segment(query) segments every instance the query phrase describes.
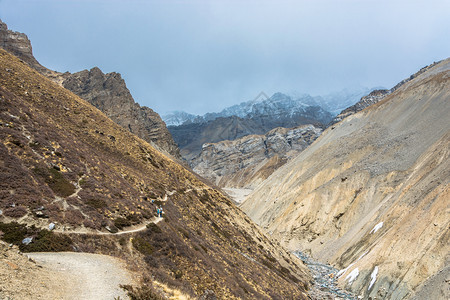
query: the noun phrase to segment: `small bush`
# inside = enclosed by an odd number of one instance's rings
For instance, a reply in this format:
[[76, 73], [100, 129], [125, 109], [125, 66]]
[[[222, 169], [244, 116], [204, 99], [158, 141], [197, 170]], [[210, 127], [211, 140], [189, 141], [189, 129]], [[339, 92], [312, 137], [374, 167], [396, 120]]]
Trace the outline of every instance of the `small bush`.
[[106, 201], [102, 199], [96, 198], [92, 198], [86, 201], [86, 205], [90, 206], [90, 207], [98, 209], [105, 208], [107, 205]]
[[121, 217], [117, 217], [114, 221], [114, 226], [121, 230], [125, 227], [130, 226], [132, 225], [131, 221], [125, 218]]
[[55, 194], [62, 197], [66, 197], [72, 195], [75, 191], [75, 187], [57, 170], [53, 168], [44, 169], [39, 167], [35, 167], [33, 171], [37, 175], [41, 176]]
[[45, 229], [40, 231], [33, 241], [33, 242], [28, 245], [21, 244], [19, 247], [20, 250], [24, 252], [49, 252], [68, 251], [72, 251], [72, 241], [69, 236], [55, 234], [52, 232]]
[[[165, 299], [164, 297], [160, 296], [156, 290], [150, 285], [144, 285], [140, 287], [133, 287], [130, 285], [124, 285], [120, 287], [126, 291], [127, 291], [127, 295], [129, 296], [131, 300], [161, 300]], [[150, 280], [146, 280], [146, 282], [151, 282]]]
[[18, 222], [5, 223], [1, 223], [0, 221], [0, 229], [3, 233], [3, 235], [2, 239], [7, 242], [13, 244], [20, 245], [22, 240], [26, 237], [28, 231], [25, 225], [17, 223]]
[[18, 218], [22, 217], [27, 214], [27, 210], [26, 207], [22, 206], [14, 206], [16, 207], [11, 207], [4, 210], [4, 215], [10, 217], [14, 218]]
[[145, 255], [151, 255], [153, 252], [154, 251], [152, 245], [142, 237], [134, 237], [132, 241], [133, 246], [140, 252]]

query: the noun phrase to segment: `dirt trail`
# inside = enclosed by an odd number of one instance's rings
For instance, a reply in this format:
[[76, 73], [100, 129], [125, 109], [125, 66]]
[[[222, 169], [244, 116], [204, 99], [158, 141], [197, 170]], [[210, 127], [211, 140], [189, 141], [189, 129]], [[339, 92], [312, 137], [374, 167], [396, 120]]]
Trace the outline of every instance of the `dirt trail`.
[[52, 271], [58, 273], [58, 277], [53, 280], [69, 283], [60, 287], [59, 293], [63, 295], [61, 299], [90, 299], [94, 300], [106, 299], [110, 300], [119, 297], [122, 299], [128, 299], [125, 292], [118, 286], [122, 284], [134, 284], [133, 277], [131, 273], [126, 269], [124, 263], [120, 260], [116, 258], [104, 255], [83, 253], [65, 252], [57, 253], [28, 253], [27, 255], [44, 268]]

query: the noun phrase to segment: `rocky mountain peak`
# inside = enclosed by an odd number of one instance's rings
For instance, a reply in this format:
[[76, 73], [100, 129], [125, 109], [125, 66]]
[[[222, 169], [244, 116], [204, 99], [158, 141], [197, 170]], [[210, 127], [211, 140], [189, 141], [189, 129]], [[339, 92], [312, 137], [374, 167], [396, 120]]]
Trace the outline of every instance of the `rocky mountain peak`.
[[31, 43], [26, 34], [10, 30], [8, 28], [7, 24], [0, 20], [0, 47], [4, 49], [14, 55], [18, 57], [27, 63], [33, 68], [37, 70], [42, 73], [47, 73], [47, 69], [41, 65], [39, 63], [33, 56]]
[[169, 154], [178, 159], [181, 158], [178, 147], [173, 140], [171, 135], [161, 118], [158, 114], [148, 107], [142, 106], [135, 102], [132, 96], [120, 74], [115, 72], [104, 74], [97, 66], [89, 70], [84, 70], [73, 74], [67, 73], [63, 75], [65, 79], [61, 84], [67, 89], [78, 95], [99, 109], [115, 122], [153, 145], [160, 150]]

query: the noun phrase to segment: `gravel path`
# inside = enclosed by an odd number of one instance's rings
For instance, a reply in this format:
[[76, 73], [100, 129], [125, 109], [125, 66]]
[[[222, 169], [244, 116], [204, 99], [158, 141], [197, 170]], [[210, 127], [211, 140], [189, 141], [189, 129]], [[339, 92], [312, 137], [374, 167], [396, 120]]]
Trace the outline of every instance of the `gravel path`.
[[65, 252], [57, 253], [28, 253], [27, 255], [44, 268], [54, 271], [58, 274], [58, 278], [54, 278], [55, 281], [61, 280], [70, 283], [63, 286], [61, 286], [63, 298], [69, 300], [74, 299], [97, 300], [106, 299], [111, 300], [120, 297], [120, 299], [128, 299], [125, 292], [118, 286], [122, 284], [134, 284], [132, 274], [126, 270], [123, 262], [116, 258], [104, 255], [83, 253]]

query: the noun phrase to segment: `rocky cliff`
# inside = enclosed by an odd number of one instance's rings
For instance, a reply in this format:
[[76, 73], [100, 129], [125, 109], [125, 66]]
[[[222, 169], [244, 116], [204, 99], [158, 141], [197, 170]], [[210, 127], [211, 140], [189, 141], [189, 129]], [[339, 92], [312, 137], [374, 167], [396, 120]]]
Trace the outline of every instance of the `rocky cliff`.
[[94, 68], [89, 71], [85, 70], [74, 74], [67, 72], [63, 74], [48, 69], [42, 66], [35, 58], [32, 53], [32, 47], [28, 38], [25, 34], [8, 30], [7, 25], [0, 20], [0, 47], [21, 59], [40, 73], [70, 90], [95, 106], [102, 111], [115, 122], [145, 140], [149, 142], [160, 150], [168, 154], [177, 159], [181, 159], [178, 148], [174, 141], [165, 124], [157, 113], [147, 107], [141, 106], [134, 101], [130, 92], [127, 88], [125, 82], [118, 73], [103, 74], [100, 69]]
[[271, 173], [307, 147], [321, 134], [322, 129], [311, 125], [306, 125], [290, 129], [284, 128], [276, 128], [263, 135], [250, 135], [231, 141], [227, 140], [216, 143], [204, 144], [201, 153], [190, 161], [194, 171], [221, 187], [246, 188], [253, 188], [268, 177]]
[[179, 150], [165, 124], [157, 113], [148, 107], [142, 106], [135, 102], [132, 96], [120, 74], [116, 73], [111, 73], [105, 74], [98, 68], [94, 68], [90, 70], [86, 70], [72, 74], [64, 73], [62, 85], [66, 88], [87, 101], [99, 109], [115, 122], [155, 146], [161, 151], [171, 154], [175, 158], [180, 158]]
[[[102, 253], [121, 257], [144, 278], [142, 288], [133, 290], [143, 299], [162, 298], [165, 292], [151, 287], [164, 285], [173, 291], [195, 298], [212, 299], [307, 299], [307, 288], [309, 277], [300, 261], [268, 238], [228, 199], [221, 192], [206, 185], [196, 176], [174, 161], [157, 151], [152, 146], [115, 123], [92, 105], [38, 73], [4, 50], [0, 49], [0, 156], [0, 237], [9, 243], [16, 244], [21, 251], [73, 251]], [[155, 209], [161, 205], [164, 210], [163, 218], [155, 218]], [[37, 276], [35, 281], [42, 282], [43, 278]]]
[[331, 263], [341, 269], [339, 281], [366, 299], [405, 299], [413, 297], [414, 292], [422, 296], [428, 284], [434, 282], [438, 295], [438, 299], [448, 299], [448, 283], [442, 278], [448, 278], [450, 222], [448, 209], [450, 168], [449, 160], [450, 138], [450, 58], [433, 66], [402, 85], [382, 100], [328, 128], [316, 141], [296, 158], [273, 173], [241, 206], [251, 218], [280, 240], [291, 250], [299, 249], [310, 253], [314, 257]]

